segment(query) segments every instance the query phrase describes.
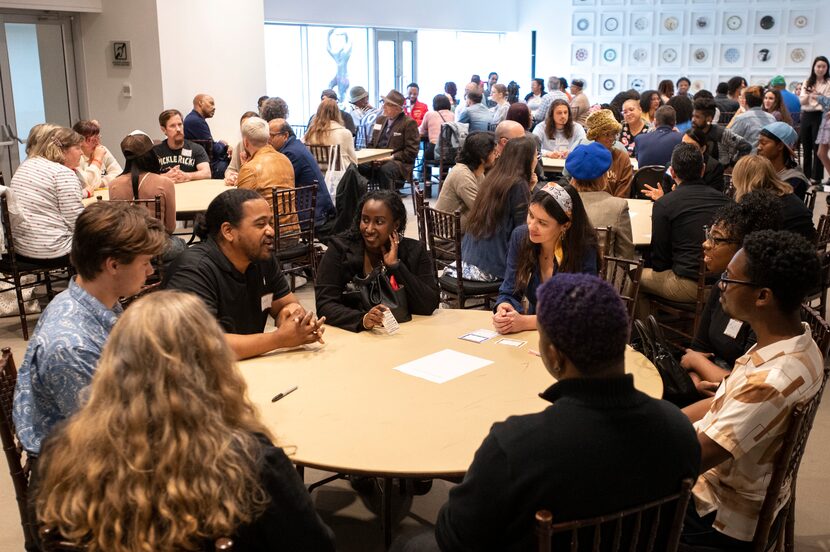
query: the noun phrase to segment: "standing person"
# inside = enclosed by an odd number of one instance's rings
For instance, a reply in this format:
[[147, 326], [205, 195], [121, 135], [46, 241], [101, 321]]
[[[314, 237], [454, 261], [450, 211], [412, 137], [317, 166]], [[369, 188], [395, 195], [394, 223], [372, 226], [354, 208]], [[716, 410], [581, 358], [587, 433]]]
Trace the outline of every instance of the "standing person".
[[39, 525], [60, 530], [63, 538], [84, 545], [84, 549], [126, 552], [142, 549], [163, 550], [204, 549], [203, 543], [222, 537], [232, 538], [234, 550], [283, 549], [326, 552], [335, 550], [333, 534], [318, 515], [299, 475], [284, 451], [273, 445], [274, 438], [247, 397], [246, 384], [216, 322], [198, 299], [185, 293], [163, 292], [151, 294], [132, 305], [115, 328], [103, 352], [86, 406], [46, 441], [38, 468], [35, 505]]
[[[546, 185], [534, 194], [529, 205], [526, 224], [516, 228], [511, 235], [508, 252], [507, 263], [493, 318], [493, 327], [502, 334], [536, 330], [537, 288], [559, 273], [579, 272], [597, 275], [599, 256], [596, 233], [586, 213], [577, 190], [569, 184], [561, 185], [555, 183]], [[527, 310], [523, 306], [523, 299], [527, 299]]]
[[391, 90], [383, 99], [383, 114], [376, 119], [371, 136], [366, 145], [371, 148], [387, 148], [393, 150], [388, 156], [368, 164], [360, 165], [359, 170], [366, 177], [375, 177], [382, 189], [394, 189], [402, 186], [403, 182], [411, 179], [415, 160], [420, 149], [420, 136], [416, 122], [404, 113], [404, 104], [405, 100], [402, 94], [396, 90]]
[[428, 110], [428, 106], [424, 103], [418, 100], [419, 94], [419, 87], [417, 83], [413, 82], [407, 86], [407, 97], [405, 107], [405, 113], [415, 121], [418, 126], [420, 126]]
[[535, 114], [541, 105], [543, 97], [545, 96], [545, 89], [544, 80], [540, 78], [533, 78], [530, 85], [531, 90], [530, 93], [525, 96], [524, 100], [531, 112], [531, 116], [535, 116]]
[[419, 130], [421, 137], [428, 140], [424, 153], [424, 160], [435, 160], [435, 149], [441, 129], [441, 126], [445, 123], [455, 121], [455, 116], [451, 109], [450, 101], [445, 94], [438, 94], [433, 99], [433, 110], [427, 112], [420, 126]]
[[810, 185], [810, 181], [797, 164], [794, 157], [794, 147], [798, 137], [796, 133], [791, 126], [783, 122], [776, 122], [764, 127], [759, 134], [757, 151], [758, 155], [769, 160], [780, 179], [792, 186], [794, 194], [803, 200]]
[[73, 130], [85, 138], [80, 147], [83, 153], [77, 170], [83, 186], [87, 191], [92, 192], [96, 189], [105, 187], [122, 172], [122, 168], [109, 150], [101, 144], [100, 137], [101, 128], [97, 120], [80, 120], [73, 126]]
[[71, 256], [77, 275], [70, 280], [68, 289], [57, 295], [46, 308], [40, 318], [19, 371], [15, 390], [13, 416], [18, 438], [24, 449], [32, 455], [38, 455], [43, 441], [56, 425], [76, 413], [82, 401], [81, 392], [92, 381], [105, 341], [123, 310], [117, 299], [137, 294], [153, 271], [151, 259], [161, 251], [166, 241], [166, 234], [161, 224], [141, 208], [118, 202], [95, 202], [85, 209], [75, 224]]
[[576, 123], [585, 126], [589, 115], [590, 105], [588, 98], [583, 91], [585, 86], [584, 80], [578, 79], [572, 79], [570, 90], [571, 88], [572, 97], [570, 101], [570, 105], [573, 113], [573, 118]]
[[222, 140], [214, 142], [207, 120], [215, 115], [216, 108], [214, 98], [207, 94], [199, 94], [193, 98], [193, 110], [184, 118], [184, 138], [193, 141], [199, 141], [205, 144], [204, 148], [211, 153], [210, 157], [211, 178], [222, 179], [229, 163], [232, 152], [232, 147]]
[[[336, 102], [328, 98], [324, 98], [319, 105], [316, 114], [301, 141], [307, 145], [339, 146], [340, 158], [340, 165], [343, 171], [351, 163], [357, 163], [357, 159], [354, 144], [354, 135], [343, 125], [341, 112]], [[335, 159], [331, 159], [329, 163], [334, 163]]]
[[674, 83], [669, 79], [665, 79], [659, 82], [657, 90], [663, 103], [668, 103], [669, 99], [675, 95]]
[[490, 96], [489, 103], [492, 103], [491, 109], [492, 111], [492, 124], [497, 124], [505, 120], [510, 104], [507, 99], [508, 95], [507, 87], [502, 84], [494, 84], [491, 91]]
[[[204, 149], [198, 144], [185, 139], [181, 112], [173, 108], [162, 112], [159, 116], [159, 125], [167, 139], [154, 146], [154, 151], [158, 157], [161, 172], [177, 183], [211, 178], [211, 169], [208, 156]], [[264, 108], [268, 105], [267, 101]]]
[[638, 99], [629, 99], [624, 102], [622, 107], [623, 121], [618, 140], [626, 149], [631, 157], [637, 157], [635, 152], [636, 146], [635, 138], [648, 132], [652, 129], [652, 125], [643, 119], [643, 113]]
[[773, 88], [769, 88], [764, 92], [763, 103], [763, 110], [772, 115], [776, 121], [784, 122], [790, 125], [793, 125], [793, 120], [784, 101], [782, 91]]
[[810, 75], [803, 85], [799, 98], [801, 106], [801, 120], [800, 137], [803, 154], [802, 167], [808, 178], [817, 183], [822, 180], [822, 165], [816, 162], [815, 152], [817, 144], [816, 140], [822, 123], [823, 111], [822, 105], [819, 101], [819, 97], [830, 98], [830, 79], [828, 79], [828, 69], [830, 69], [830, 62], [826, 56], [819, 56], [814, 59]]
[[570, 106], [567, 101], [558, 98], [552, 104], [544, 121], [539, 124], [534, 128], [533, 135], [540, 139], [542, 156], [552, 158], [564, 158], [577, 146], [586, 140], [585, 130], [581, 125], [575, 124], [572, 118]]
[[457, 210], [461, 212], [461, 227], [463, 233], [466, 229], [468, 216], [474, 205], [484, 179], [485, 173], [493, 167], [496, 161], [497, 148], [495, 135], [490, 132], [476, 132], [468, 135], [458, 155], [457, 162], [450, 170], [441, 188], [435, 208], [442, 211], [452, 213]]

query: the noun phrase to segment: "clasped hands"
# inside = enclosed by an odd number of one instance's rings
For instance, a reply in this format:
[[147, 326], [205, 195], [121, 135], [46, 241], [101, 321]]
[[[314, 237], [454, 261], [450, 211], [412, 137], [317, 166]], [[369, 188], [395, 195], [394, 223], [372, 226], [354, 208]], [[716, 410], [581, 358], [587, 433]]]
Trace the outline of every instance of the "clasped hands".
[[313, 311], [307, 311], [297, 303], [292, 303], [284, 307], [280, 312], [277, 318], [278, 325], [277, 334], [283, 338], [284, 346], [291, 347], [318, 342], [325, 345], [323, 338], [325, 317], [317, 318]]

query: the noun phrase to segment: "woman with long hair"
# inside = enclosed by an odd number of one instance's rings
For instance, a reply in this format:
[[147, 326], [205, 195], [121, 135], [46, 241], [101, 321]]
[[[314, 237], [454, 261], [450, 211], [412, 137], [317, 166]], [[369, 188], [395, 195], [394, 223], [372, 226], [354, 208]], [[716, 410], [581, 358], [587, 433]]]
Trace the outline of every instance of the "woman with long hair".
[[339, 108], [335, 100], [328, 98], [323, 98], [314, 117], [308, 129], [301, 139], [307, 145], [321, 145], [328, 146], [339, 145], [341, 160], [341, 166], [343, 170], [351, 163], [358, 163], [354, 147], [354, 138], [350, 131], [345, 128]]
[[674, 83], [669, 79], [665, 79], [660, 81], [658, 85], [657, 91], [659, 94], [661, 99], [664, 104], [668, 103], [669, 99], [674, 96], [675, 91], [674, 87]]
[[235, 364], [235, 359], [217, 322], [197, 296], [164, 290], [149, 295], [130, 306], [115, 327], [103, 351], [86, 405], [46, 440], [39, 460], [35, 507], [39, 524], [58, 530], [63, 539], [82, 545], [90, 552], [137, 552], [141, 550], [194, 550], [219, 537], [231, 537], [235, 551], [271, 549], [334, 550], [333, 535], [317, 515], [302, 482], [286, 454], [272, 444], [273, 436], [246, 395], [246, 384]]
[[822, 123], [823, 105], [820, 101], [825, 101], [830, 95], [830, 79], [828, 79], [828, 69], [830, 69], [830, 62], [826, 56], [818, 56], [814, 60], [809, 78], [803, 84], [799, 97], [801, 105], [800, 136], [803, 153], [802, 166], [807, 177], [816, 182], [820, 182], [822, 178], [822, 165], [814, 160], [818, 134]]
[[812, 221], [812, 214], [801, 199], [794, 194], [792, 186], [780, 179], [769, 159], [753, 154], [741, 158], [735, 165], [732, 175], [732, 183], [735, 190], [734, 199], [739, 202], [748, 193], [754, 190], [768, 190], [781, 199], [782, 229], [800, 234], [811, 242], [815, 236], [815, 228]]
[[462, 242], [463, 278], [480, 281], [496, 281], [504, 277], [508, 246], [511, 234], [515, 228], [525, 223], [532, 179], [537, 161], [536, 139], [532, 137], [525, 136], [508, 141], [499, 160], [484, 178], [473, 206], [467, 218], [467, 228]]
[[792, 126], [793, 122], [789, 112], [784, 102], [780, 91], [775, 89], [769, 88], [764, 92], [763, 101], [763, 109], [764, 111], [773, 115], [777, 121], [784, 122]]
[[496, 104], [491, 110], [493, 113], [492, 123], [497, 124], [505, 120], [510, 104], [508, 101], [508, 92], [507, 87], [503, 84], [498, 83], [492, 86], [490, 97]]
[[656, 110], [661, 106], [664, 105], [659, 92], [655, 90], [647, 90], [642, 93], [640, 97], [640, 104], [644, 120], [649, 123], [654, 124]]
[[536, 126], [533, 131], [534, 136], [538, 137], [541, 143], [541, 152], [543, 156], [551, 158], [564, 158], [578, 145], [586, 140], [584, 128], [580, 125], [574, 124], [568, 102], [562, 99], [555, 99], [548, 110], [544, 121]]
[[518, 102], [510, 105], [506, 113], [505, 120], [518, 122], [525, 130], [529, 130], [533, 123], [531, 112], [526, 103]]
[[[503, 334], [536, 329], [536, 288], [558, 273], [582, 272], [596, 275], [599, 262], [596, 233], [588, 218], [577, 190], [570, 185], [548, 184], [534, 194], [529, 205], [526, 224], [514, 229], [510, 240], [504, 281], [501, 286], [493, 321], [496, 330]], [[522, 307], [522, 301], [526, 297], [528, 306], [526, 310]]]

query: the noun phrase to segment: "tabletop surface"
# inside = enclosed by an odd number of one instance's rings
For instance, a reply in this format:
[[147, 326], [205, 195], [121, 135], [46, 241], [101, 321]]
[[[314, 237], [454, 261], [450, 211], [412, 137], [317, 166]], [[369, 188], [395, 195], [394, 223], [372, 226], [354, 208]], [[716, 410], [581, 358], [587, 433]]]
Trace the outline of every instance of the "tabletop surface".
[[368, 162], [385, 157], [392, 153], [393, 149], [381, 149], [365, 148], [356, 151], [356, 156], [359, 164]]
[[[549, 172], [562, 172], [565, 166], [566, 159], [563, 158], [557, 159], [545, 157], [542, 157], [542, 162], [544, 171]], [[638, 170], [638, 163], [636, 158], [631, 158], [631, 162], [633, 170]]]
[[[232, 187], [225, 185], [224, 180], [216, 179], [204, 179], [185, 182], [175, 184], [176, 196], [176, 209], [177, 213], [184, 213], [205, 211], [212, 200], [221, 193]], [[109, 200], [109, 190], [105, 189], [99, 189], [94, 192], [92, 197], [83, 200], [85, 205], [95, 202], [99, 196], [104, 200]]]
[[[325, 345], [279, 352], [238, 363], [248, 385], [249, 396], [259, 408], [263, 419], [295, 463], [332, 471], [395, 476], [458, 476], [464, 474], [492, 424], [509, 416], [541, 411], [550, 404], [537, 396], [554, 382], [539, 357], [528, 352], [537, 349], [538, 332], [525, 332], [507, 337], [528, 342], [519, 348], [497, 344], [502, 335], [479, 344], [458, 339], [462, 335], [481, 328], [491, 328], [490, 311], [438, 310], [431, 317], [415, 316], [392, 336], [367, 331], [357, 334], [329, 326], [325, 332]], [[398, 371], [392, 368], [444, 349], [448, 349], [490, 360], [494, 363], [439, 385]], [[626, 370], [634, 374], [636, 387], [654, 397], [662, 396], [662, 380], [653, 365], [639, 353], [629, 349], [626, 354]], [[294, 386], [299, 388], [276, 403], [270, 402], [273, 396]]]
[[631, 221], [633, 242], [635, 246], [650, 245], [652, 236], [652, 215], [653, 201], [649, 199], [627, 199], [629, 207], [629, 214]]

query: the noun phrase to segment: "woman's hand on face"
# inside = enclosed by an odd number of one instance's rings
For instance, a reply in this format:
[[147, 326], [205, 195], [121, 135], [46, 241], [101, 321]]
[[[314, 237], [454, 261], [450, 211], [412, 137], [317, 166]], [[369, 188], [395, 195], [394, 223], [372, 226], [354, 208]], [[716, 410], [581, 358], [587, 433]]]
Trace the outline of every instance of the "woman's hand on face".
[[493, 327], [501, 334], [513, 333], [518, 331], [518, 320], [520, 315], [510, 303], [502, 303], [497, 306], [496, 311], [493, 316]]
[[390, 266], [396, 264], [398, 261], [398, 245], [400, 240], [400, 236], [397, 230], [392, 233], [390, 237], [388, 249], [384, 248], [383, 261], [386, 266]]
[[371, 309], [363, 316], [363, 320], [362, 322], [364, 329], [370, 330], [375, 327], [382, 325], [384, 313], [389, 308], [379, 303]]

